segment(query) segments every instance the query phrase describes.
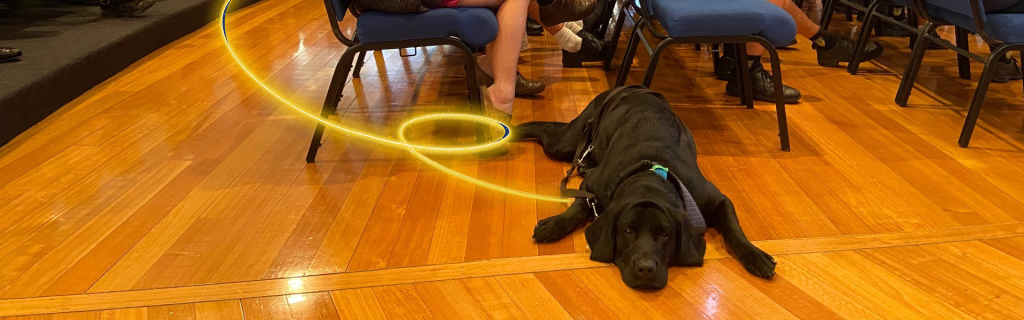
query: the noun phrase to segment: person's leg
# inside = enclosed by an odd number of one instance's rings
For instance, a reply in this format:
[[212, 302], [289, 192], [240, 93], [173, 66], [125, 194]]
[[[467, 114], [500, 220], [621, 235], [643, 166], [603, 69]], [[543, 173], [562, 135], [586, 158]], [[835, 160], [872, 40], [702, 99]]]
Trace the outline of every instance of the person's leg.
[[[775, 92], [773, 79], [770, 72], [766, 71], [761, 62], [761, 58], [765, 50], [759, 43], [746, 43], [746, 51], [752, 87], [752, 91], [756, 100], [771, 102], [775, 102]], [[726, 88], [726, 94], [738, 97], [743, 96], [740, 87], [740, 78], [734, 69], [730, 74]], [[784, 85], [783, 91], [784, 97], [786, 103], [795, 103], [801, 98], [801, 94], [797, 89]], [[727, 55], [722, 59], [733, 58]], [[724, 50], [726, 51], [733, 52], [732, 50]]]
[[482, 7], [497, 8], [498, 32], [497, 37], [487, 47], [487, 56], [481, 61], [489, 62], [489, 70], [495, 81], [493, 85], [488, 88], [488, 95], [493, 106], [497, 109], [508, 114], [512, 113], [515, 92], [516, 68], [519, 58], [520, 48], [522, 39], [525, 35], [525, 25], [529, 0], [460, 0], [458, 7]]
[[[846, 37], [832, 34], [822, 28], [815, 22], [809, 19], [802, 10], [789, 0], [765, 0], [778, 6], [786, 11], [796, 21], [797, 33], [809, 39], [813, 44], [814, 49], [818, 50], [818, 62], [820, 66], [834, 67], [838, 67], [840, 62], [848, 62], [852, 59], [855, 48], [855, 45], [852, 40]], [[873, 41], [867, 45], [861, 62], [866, 62], [878, 57], [882, 53], [882, 48], [877, 42]]]

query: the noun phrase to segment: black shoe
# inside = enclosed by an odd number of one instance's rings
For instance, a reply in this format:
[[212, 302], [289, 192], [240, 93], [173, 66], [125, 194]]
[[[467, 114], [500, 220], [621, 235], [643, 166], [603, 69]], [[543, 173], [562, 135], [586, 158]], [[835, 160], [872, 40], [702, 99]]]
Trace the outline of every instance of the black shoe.
[[[544, 91], [546, 87], [543, 82], [530, 80], [524, 77], [521, 73], [517, 72], [516, 76], [515, 95], [519, 96], [528, 95], [534, 95], [539, 94]], [[485, 86], [491, 86], [494, 82], [493, 77], [478, 69], [478, 84]]]
[[[831, 48], [825, 49], [814, 45], [815, 50], [817, 50], [817, 58], [819, 66], [830, 67], [839, 67], [839, 62], [851, 62], [855, 48], [855, 43], [850, 39], [846, 37], [836, 35], [834, 43]], [[877, 41], [870, 41], [867, 45], [863, 54], [860, 62], [866, 62], [874, 59], [881, 55], [883, 49]]]
[[794, 38], [792, 41], [785, 45], [779, 46], [777, 46], [775, 47], [780, 49], [783, 48], [788, 48], [797, 44], [798, 44], [798, 41]]
[[896, 25], [892, 24], [888, 22], [879, 20], [876, 25], [874, 29], [876, 36], [883, 37], [908, 37], [914, 34], [907, 30]]
[[991, 82], [1004, 83], [1016, 80], [1022, 80], [1022, 73], [1021, 66], [1015, 58], [1005, 59], [1005, 58], [997, 61], [991, 66], [993, 75]]
[[724, 56], [720, 58], [717, 66], [715, 72], [716, 79], [724, 81], [727, 81], [731, 79], [733, 73], [736, 69], [736, 65], [737, 61], [733, 57], [729, 56]]
[[3, 62], [17, 60], [23, 54], [19, 49], [10, 47], [0, 47], [0, 62]]
[[101, 8], [103, 16], [116, 17], [136, 17], [149, 9], [155, 4], [156, 0], [101, 0], [100, 9]]
[[591, 34], [583, 30], [575, 33], [582, 38], [582, 42], [579, 52], [571, 53], [562, 49], [562, 63], [563, 67], [572, 68], [577, 68], [582, 67], [584, 62], [597, 62], [605, 59], [608, 46], [606, 41], [600, 40]]
[[542, 25], [537, 22], [531, 18], [527, 16], [526, 25], [526, 31], [527, 35], [532, 36], [538, 36], [543, 35], [544, 30]]
[[[597, 7], [597, 0], [554, 0], [540, 6], [540, 21], [543, 25], [552, 26], [561, 23], [585, 19], [595, 11]], [[542, 2], [538, 1], [539, 5]]]
[[[775, 89], [771, 73], [764, 69], [762, 64], [756, 62], [750, 69], [751, 77], [751, 81], [753, 85], [752, 91], [756, 100], [775, 103]], [[784, 85], [783, 86], [784, 103], [789, 104], [797, 103], [801, 97], [800, 93], [797, 89]], [[742, 90], [740, 90], [739, 77], [735, 76], [730, 79], [726, 86], [726, 94], [735, 97], [742, 97]]]

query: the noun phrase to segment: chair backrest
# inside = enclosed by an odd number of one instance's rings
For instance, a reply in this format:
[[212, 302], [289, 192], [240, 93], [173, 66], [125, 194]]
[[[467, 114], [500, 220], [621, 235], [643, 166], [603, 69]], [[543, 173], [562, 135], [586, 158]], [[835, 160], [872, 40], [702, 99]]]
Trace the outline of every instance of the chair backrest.
[[936, 7], [969, 17], [975, 17], [975, 13], [974, 6], [977, 6], [980, 20], [984, 22], [986, 18], [985, 15], [985, 10], [983, 1], [979, 0], [922, 0], [927, 6]]
[[358, 44], [358, 40], [349, 38], [343, 34], [340, 28], [340, 22], [346, 16], [346, 12], [352, 4], [352, 0], [324, 0], [328, 14], [329, 22], [332, 28], [332, 30], [338, 40], [347, 46], [351, 47]]
[[346, 11], [347, 11], [351, 4], [352, 0], [329, 0], [332, 5], [337, 20], [340, 21], [344, 19]]

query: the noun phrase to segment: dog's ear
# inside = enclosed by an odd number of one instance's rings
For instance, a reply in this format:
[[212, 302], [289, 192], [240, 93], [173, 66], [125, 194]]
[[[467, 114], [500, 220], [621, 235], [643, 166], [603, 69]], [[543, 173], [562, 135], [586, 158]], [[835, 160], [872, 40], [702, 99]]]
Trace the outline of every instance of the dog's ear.
[[[687, 221], [676, 218], [676, 222], [678, 226], [678, 238], [676, 260], [676, 266], [687, 266], [696, 267], [703, 265], [703, 260], [706, 250], [706, 242], [703, 237], [703, 234], [698, 233]], [[677, 217], [678, 215], [673, 215]]]
[[610, 208], [596, 218], [592, 224], [585, 229], [585, 236], [591, 251], [590, 259], [594, 261], [609, 263], [613, 262], [614, 258], [616, 242], [616, 224], [621, 210], [617, 208]]

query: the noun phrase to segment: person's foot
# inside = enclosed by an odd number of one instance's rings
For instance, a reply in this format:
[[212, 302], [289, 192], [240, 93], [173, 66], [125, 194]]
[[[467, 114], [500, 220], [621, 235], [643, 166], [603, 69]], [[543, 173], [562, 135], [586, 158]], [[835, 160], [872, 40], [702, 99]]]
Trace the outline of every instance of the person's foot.
[[[484, 116], [498, 121], [512, 128], [511, 119], [512, 121], [512, 99], [501, 98], [502, 94], [495, 86], [486, 87], [480, 85], [481, 96], [481, 100], [483, 107]], [[504, 139], [501, 144], [489, 150], [479, 153], [479, 156], [486, 158], [506, 155], [509, 149], [508, 139]], [[496, 126], [490, 126], [486, 137], [477, 138], [479, 142], [485, 142], [489, 143], [495, 141], [505, 136], [504, 128], [500, 128]], [[508, 101], [506, 104], [502, 101]]]
[[101, 8], [103, 16], [120, 17], [134, 17], [139, 15], [146, 11], [155, 4], [156, 0], [101, 0], [100, 8]]
[[552, 26], [566, 22], [581, 20], [587, 17], [595, 11], [597, 7], [597, 0], [538, 0], [537, 2], [540, 6], [540, 21], [543, 25]]
[[879, 20], [876, 25], [874, 29], [876, 36], [883, 37], [910, 37], [913, 33], [905, 29], [898, 26], [885, 21]]
[[991, 66], [993, 75], [991, 82], [1004, 83], [1022, 79], [1022, 70], [1020, 65], [1016, 59], [1003, 57], [998, 60]]
[[592, 62], [603, 61], [608, 47], [606, 41], [599, 40], [591, 34], [583, 30], [576, 33], [582, 40], [580, 50], [574, 53], [562, 49], [562, 63], [563, 67], [574, 68], [582, 67], [583, 62]]
[[543, 35], [544, 31], [543, 26], [536, 21], [530, 17], [527, 17], [526, 24], [526, 31], [527, 35], [532, 36], [538, 36]]
[[731, 79], [734, 71], [736, 70], [736, 65], [737, 61], [733, 57], [729, 56], [724, 56], [720, 58], [715, 70], [715, 75], [717, 80], [727, 81]]
[[19, 59], [22, 53], [19, 49], [11, 47], [0, 47], [0, 62], [12, 61]]
[[[776, 103], [774, 84], [771, 73], [764, 69], [762, 63], [755, 63], [750, 67], [751, 81], [753, 85], [752, 91], [756, 100]], [[726, 94], [735, 97], [742, 97], [743, 93], [740, 89], [740, 82], [738, 76], [732, 76], [726, 86]], [[801, 97], [801, 93], [796, 89], [783, 84], [783, 95], [785, 104], [792, 104], [797, 102]]]
[[[539, 94], [546, 89], [546, 85], [541, 81], [530, 80], [524, 77], [521, 73], [517, 72], [515, 86], [515, 96], [530, 95], [534, 95]], [[482, 70], [478, 70], [478, 81], [480, 85], [491, 86], [494, 82], [494, 78]]]
[[[815, 44], [813, 46], [817, 52], [817, 58], [819, 66], [830, 67], [839, 67], [839, 62], [844, 62], [849, 63], [853, 57], [856, 45], [851, 39], [843, 36], [835, 35], [832, 41], [833, 43], [822, 46]], [[874, 59], [881, 55], [883, 49], [877, 41], [870, 41], [865, 48], [860, 62], [866, 62]]]

